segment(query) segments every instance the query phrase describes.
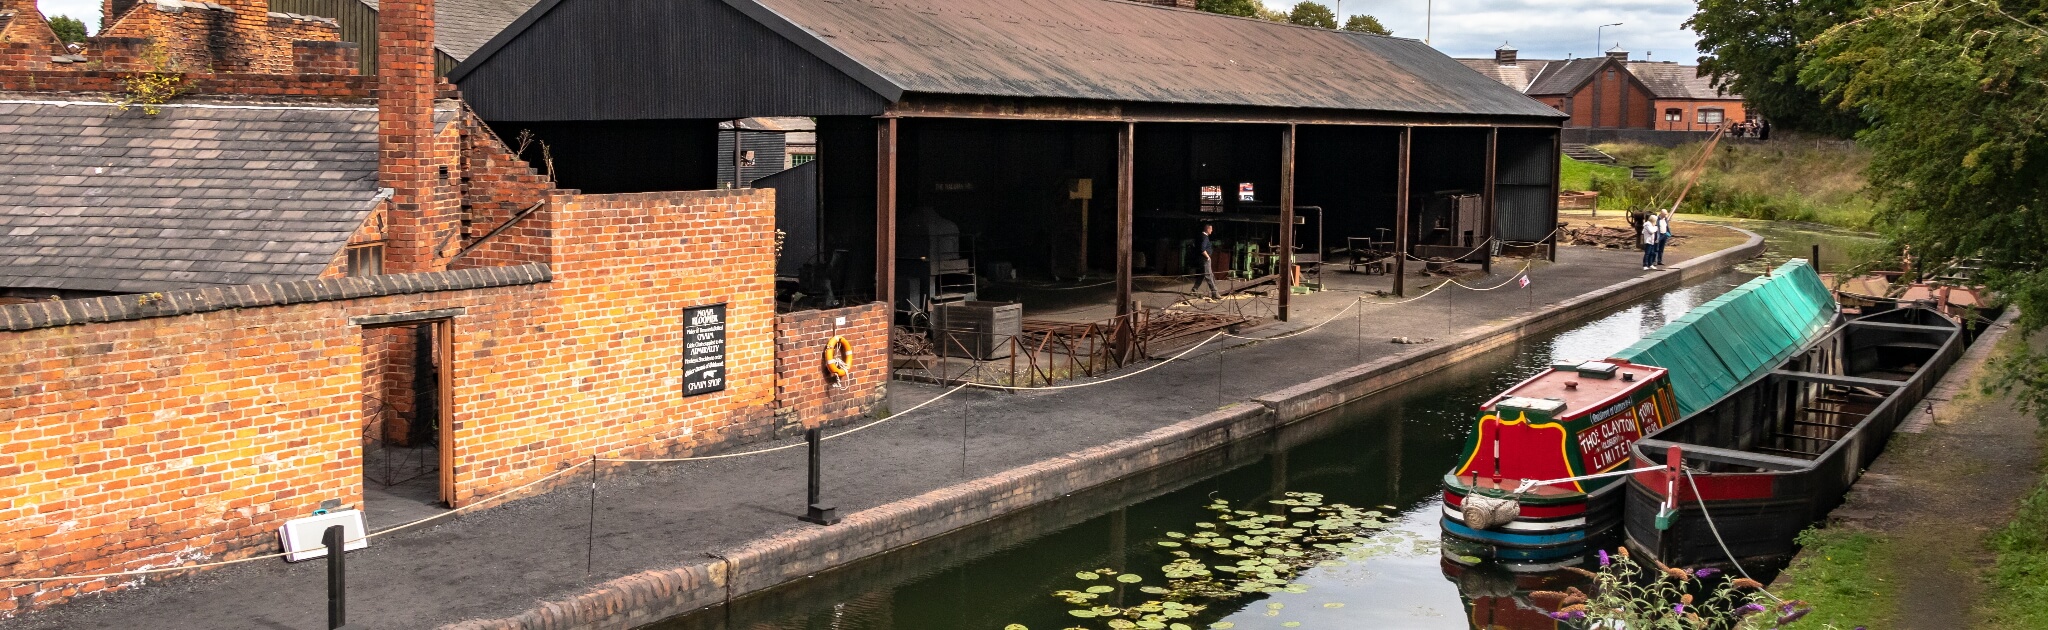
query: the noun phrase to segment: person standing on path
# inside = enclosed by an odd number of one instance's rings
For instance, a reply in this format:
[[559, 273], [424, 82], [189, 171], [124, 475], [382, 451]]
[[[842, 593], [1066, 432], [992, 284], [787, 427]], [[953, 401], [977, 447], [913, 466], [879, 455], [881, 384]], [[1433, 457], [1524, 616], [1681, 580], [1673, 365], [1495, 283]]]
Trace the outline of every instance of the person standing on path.
[[1651, 265], [1653, 269], [1660, 269], [1664, 263], [1664, 255], [1672, 236], [1672, 229], [1673, 216], [1671, 210], [1667, 209], [1662, 211], [1657, 215], [1656, 220], [1658, 231], [1655, 258]]
[[1641, 244], [1643, 252], [1643, 270], [1650, 270], [1657, 261], [1659, 232], [1658, 227], [1658, 217], [1654, 215], [1644, 216], [1640, 229]]
[[1213, 224], [1204, 223], [1196, 242], [1196, 248], [1199, 255], [1198, 259], [1201, 269], [1196, 276], [1191, 292], [1198, 293], [1205, 283], [1208, 287], [1209, 297], [1214, 300], [1219, 298], [1214, 279], [1211, 236], [1214, 228]]

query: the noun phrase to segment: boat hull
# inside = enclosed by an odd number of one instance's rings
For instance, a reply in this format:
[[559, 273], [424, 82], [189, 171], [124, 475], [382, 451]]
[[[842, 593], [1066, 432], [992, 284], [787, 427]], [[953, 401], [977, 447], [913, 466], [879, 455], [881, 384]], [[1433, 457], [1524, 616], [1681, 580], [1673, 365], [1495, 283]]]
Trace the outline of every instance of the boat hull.
[[1444, 500], [1444, 511], [1440, 519], [1446, 548], [1461, 555], [1506, 562], [1539, 563], [1579, 558], [1588, 552], [1591, 543], [1613, 532], [1622, 520], [1622, 483], [1612, 483], [1570, 499], [1522, 504], [1523, 515], [1509, 523], [1484, 530], [1468, 527], [1461, 512], [1464, 499], [1472, 489], [1447, 479]]
[[[1962, 354], [1965, 341], [1961, 328], [1933, 311], [1915, 308], [1857, 318], [1759, 380], [1734, 391], [1715, 404], [1641, 439], [1633, 448], [1632, 467], [1665, 466], [1666, 448], [1678, 447], [1692, 473], [1672, 484], [1662, 471], [1639, 473], [1628, 478], [1624, 529], [1630, 546], [1672, 566], [1727, 565], [1731, 559], [1744, 565], [1784, 562], [1797, 552], [1796, 535], [1834, 510], [1860, 475], [1882, 452], [1895, 429]], [[1910, 374], [1887, 380], [1845, 374], [1882, 374], [1896, 365], [1911, 365]], [[1656, 526], [1673, 493], [1676, 507], [1665, 530]]]

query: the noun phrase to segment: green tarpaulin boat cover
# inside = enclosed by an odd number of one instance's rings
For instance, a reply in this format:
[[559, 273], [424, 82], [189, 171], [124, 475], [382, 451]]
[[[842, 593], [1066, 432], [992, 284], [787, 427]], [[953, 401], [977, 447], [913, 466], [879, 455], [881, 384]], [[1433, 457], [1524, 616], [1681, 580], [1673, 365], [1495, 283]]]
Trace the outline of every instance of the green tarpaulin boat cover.
[[1832, 295], [1805, 260], [1792, 260], [1767, 276], [1754, 279], [1692, 310], [1621, 352], [1613, 358], [1669, 369], [1680, 413], [1686, 416], [1702, 409], [1754, 377], [1769, 370], [1827, 332], [1838, 311]]

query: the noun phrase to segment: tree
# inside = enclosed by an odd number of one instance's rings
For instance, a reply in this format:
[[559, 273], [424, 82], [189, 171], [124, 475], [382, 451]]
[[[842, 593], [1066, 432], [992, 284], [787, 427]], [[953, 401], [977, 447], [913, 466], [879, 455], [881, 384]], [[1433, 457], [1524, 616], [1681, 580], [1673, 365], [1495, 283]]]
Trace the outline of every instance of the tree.
[[1392, 35], [1391, 31], [1385, 27], [1374, 16], [1360, 14], [1351, 16], [1344, 25], [1342, 30], [1351, 32], [1368, 33], [1382, 35]]
[[48, 20], [48, 24], [62, 42], [73, 43], [83, 42], [87, 36], [84, 22], [66, 15], [58, 15]]
[[1712, 76], [1716, 84], [1744, 97], [1751, 109], [1780, 127], [1846, 137], [1861, 127], [1858, 117], [1823, 105], [1819, 93], [1800, 84], [1798, 76], [1809, 56], [1801, 46], [1829, 28], [1848, 21], [1866, 0], [1698, 0], [1696, 13], [1684, 24], [1700, 36], [1697, 46], [1704, 54], [1699, 58], [1701, 71]]
[[[2020, 308], [2019, 330], [2022, 336], [2048, 328], [2048, 323], [2048, 229], [2048, 138], [2042, 135], [2048, 108], [2048, 1], [2016, 0], [2010, 12], [1995, 0], [1891, 0], [1861, 18], [1831, 28], [1815, 37], [1801, 80], [1831, 103], [1863, 117], [1870, 125], [1856, 137], [1873, 155], [1868, 173], [1872, 189], [1884, 202], [1878, 221], [1897, 245], [1910, 245], [1920, 270], [1956, 257], [1981, 257], [1987, 284]], [[2021, 343], [2016, 354], [1996, 364], [1996, 385], [2019, 394], [2019, 401], [2048, 423], [2048, 357]]]
[[1296, 25], [1317, 27], [1328, 29], [1336, 29], [1338, 25], [1336, 14], [1327, 6], [1313, 2], [1304, 1], [1295, 4], [1288, 16], [1287, 21]]
[[1244, 17], [1258, 17], [1263, 5], [1257, 0], [1198, 0], [1197, 5], [1198, 10], [1214, 13]]

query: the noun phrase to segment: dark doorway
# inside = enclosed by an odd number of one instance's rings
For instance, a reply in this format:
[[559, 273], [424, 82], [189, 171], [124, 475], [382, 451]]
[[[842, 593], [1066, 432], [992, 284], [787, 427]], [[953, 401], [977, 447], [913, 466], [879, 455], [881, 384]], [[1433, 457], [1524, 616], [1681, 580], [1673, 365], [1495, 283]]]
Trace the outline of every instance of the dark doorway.
[[365, 512], [372, 529], [400, 525], [447, 509], [451, 483], [445, 437], [451, 421], [449, 371], [451, 321], [443, 319], [364, 328], [362, 468]]

